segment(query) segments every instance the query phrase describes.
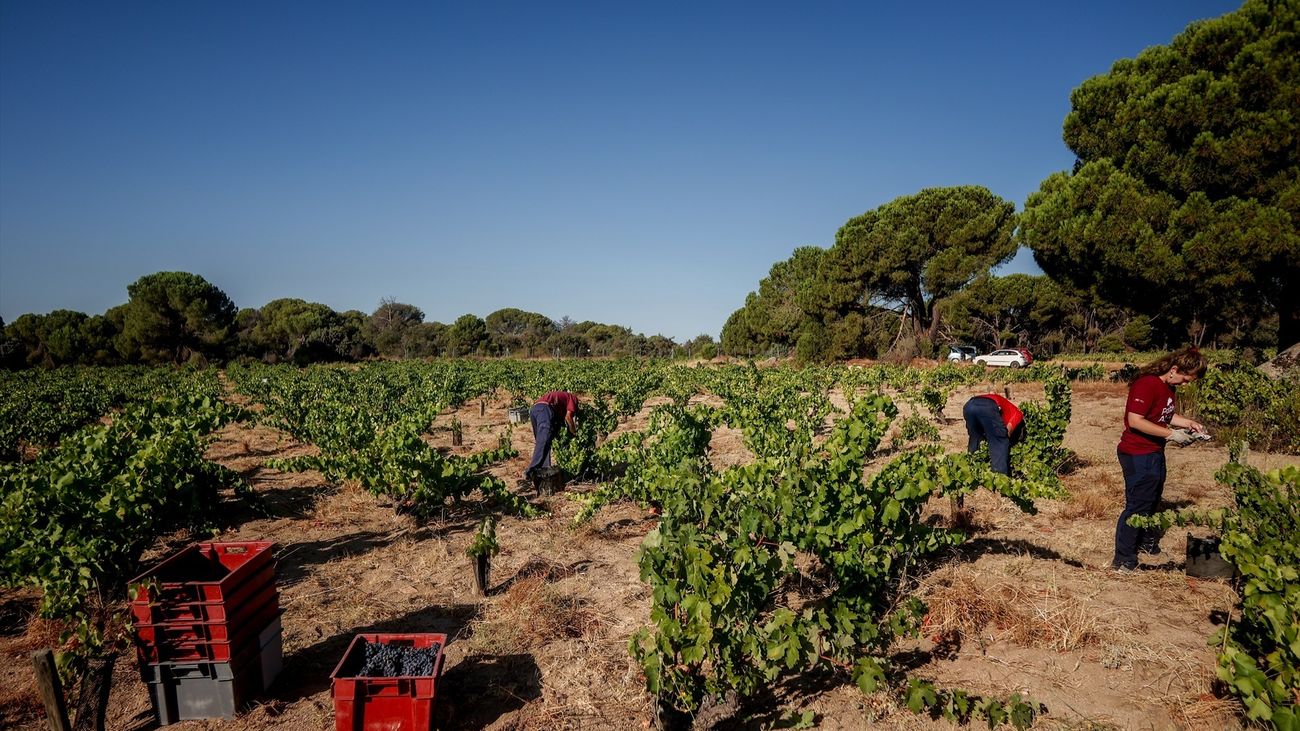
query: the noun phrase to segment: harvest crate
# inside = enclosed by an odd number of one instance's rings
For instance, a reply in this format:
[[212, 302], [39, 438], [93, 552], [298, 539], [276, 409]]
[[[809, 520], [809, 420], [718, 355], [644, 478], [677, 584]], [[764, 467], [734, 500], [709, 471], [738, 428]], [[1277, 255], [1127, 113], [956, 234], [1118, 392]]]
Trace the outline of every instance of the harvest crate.
[[[207, 622], [183, 621], [173, 621], [150, 624], [138, 624], [134, 627], [137, 644], [144, 646], [159, 646], [158, 661], [192, 659], [196, 657], [175, 657], [165, 656], [179, 648], [205, 643], [230, 643], [250, 639], [253, 629], [265, 627], [280, 614], [278, 599], [273, 597], [258, 607], [243, 610], [233, 619]], [[238, 654], [239, 648], [233, 651]]]
[[133, 621], [136, 625], [211, 622], [238, 622], [246, 620], [251, 612], [271, 601], [278, 601], [278, 593], [275, 583], [275, 564], [269, 563], [262, 566], [237, 586], [223, 599], [214, 601], [133, 601], [130, 605]]
[[[207, 662], [230, 663], [233, 658], [238, 658], [251, 648], [256, 648], [264, 644], [262, 634], [257, 630], [264, 628], [269, 629], [268, 625], [248, 623], [233, 629], [233, 635], [224, 640], [194, 640], [170, 642], [137, 643], [137, 654], [141, 664], [153, 664], [163, 662]], [[281, 610], [277, 606], [270, 614], [274, 626], [279, 631]]]
[[273, 542], [258, 541], [252, 542], [196, 543], [182, 550], [132, 580], [130, 585], [139, 586], [136, 596], [132, 598], [132, 605], [169, 604], [183, 604], [227, 601], [249, 581], [265, 576], [268, 568], [273, 581], [274, 567], [272, 550], [274, 546]]
[[[447, 638], [445, 634], [421, 633], [417, 634], [362, 634], [355, 637], [331, 675], [336, 731], [429, 731], [432, 726], [437, 680], [441, 675]], [[400, 645], [418, 648], [439, 647], [431, 676], [376, 677], [357, 677], [364, 663], [364, 647], [369, 643]]]
[[262, 691], [270, 687], [282, 669], [282, 626], [278, 616], [258, 634], [259, 643], [245, 651], [233, 662], [166, 662], [140, 665], [141, 675], [149, 690], [152, 704], [160, 726], [183, 720], [215, 718], [232, 718]]

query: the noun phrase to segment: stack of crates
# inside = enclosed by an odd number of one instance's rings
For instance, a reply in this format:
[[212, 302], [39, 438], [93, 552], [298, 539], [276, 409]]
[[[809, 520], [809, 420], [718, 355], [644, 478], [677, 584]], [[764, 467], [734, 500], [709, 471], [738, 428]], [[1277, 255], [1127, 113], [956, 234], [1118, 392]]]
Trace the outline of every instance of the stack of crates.
[[148, 687], [160, 725], [191, 719], [230, 718], [273, 683], [282, 666], [282, 632], [272, 542], [212, 542], [193, 544], [160, 563], [130, 582], [134, 593], [130, 606], [141, 674]]

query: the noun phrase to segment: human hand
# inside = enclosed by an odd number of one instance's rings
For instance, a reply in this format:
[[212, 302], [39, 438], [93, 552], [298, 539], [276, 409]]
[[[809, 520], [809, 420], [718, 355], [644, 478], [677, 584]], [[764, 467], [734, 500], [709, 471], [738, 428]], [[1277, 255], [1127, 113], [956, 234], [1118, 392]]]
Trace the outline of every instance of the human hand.
[[1200, 423], [1196, 421], [1189, 421], [1188, 426], [1193, 432], [1201, 434], [1207, 433], [1206, 427]]
[[1166, 437], [1167, 441], [1172, 442], [1180, 446], [1185, 446], [1195, 440], [1191, 433], [1183, 429], [1173, 429], [1170, 434]]

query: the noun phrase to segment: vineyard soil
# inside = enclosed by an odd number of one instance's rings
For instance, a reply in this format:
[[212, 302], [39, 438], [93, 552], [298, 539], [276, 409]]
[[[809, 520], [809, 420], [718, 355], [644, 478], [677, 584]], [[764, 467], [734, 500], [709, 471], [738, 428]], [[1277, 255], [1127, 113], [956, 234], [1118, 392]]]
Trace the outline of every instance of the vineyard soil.
[[[606, 507], [584, 528], [569, 527], [579, 506], [562, 494], [540, 498], [552, 515], [531, 521], [506, 516], [496, 528], [501, 551], [492, 561], [490, 596], [478, 597], [466, 549], [482, 514], [471, 500], [422, 527], [353, 485], [331, 486], [315, 473], [284, 473], [264, 467], [267, 460], [311, 453], [312, 449], [266, 427], [226, 426], [207, 455], [245, 476], [265, 502], [269, 515], [255, 513], [230, 497], [229, 527], [219, 540], [272, 540], [278, 544], [285, 659], [283, 674], [258, 705], [235, 720], [183, 722], [176, 729], [319, 731], [333, 727], [328, 675], [355, 634], [362, 632], [442, 632], [451, 637], [439, 699], [439, 725], [449, 729], [647, 728], [652, 703], [627, 648], [629, 635], [648, 621], [648, 587], [638, 579], [637, 546], [657, 522], [653, 512], [627, 503]], [[1049, 709], [1036, 728], [1192, 729], [1236, 727], [1231, 704], [1212, 694], [1214, 652], [1206, 643], [1236, 599], [1224, 583], [1189, 579], [1182, 573], [1185, 531], [1171, 532], [1135, 574], [1121, 575], [1108, 569], [1123, 488], [1114, 450], [1125, 393], [1123, 385], [1076, 383], [1066, 446], [1078, 454], [1078, 467], [1064, 477], [1069, 499], [1042, 502], [1039, 514], [1027, 517], [1001, 498], [982, 492], [967, 499], [974, 539], [918, 580], [917, 590], [930, 606], [926, 638], [896, 649], [912, 675], [983, 693], [1026, 692]], [[882, 694], [865, 696], [845, 677], [816, 674], [785, 682], [719, 728], [761, 728], [810, 710], [823, 729], [948, 728], [952, 725], [913, 715]], [[32, 594], [11, 593], [0, 596], [0, 727], [33, 731], [45, 728], [27, 654], [57, 641], [57, 629], [30, 617], [36, 603]], [[1222, 507], [1231, 498], [1212, 476], [1227, 458], [1225, 446], [1214, 442], [1171, 451], [1166, 502], [1176, 506]], [[508, 424], [505, 400], [490, 404], [482, 417], [476, 399], [455, 413], [463, 425], [463, 445], [454, 447], [445, 417], [428, 439], [457, 455], [493, 448]], [[148, 698], [133, 657], [125, 654], [117, 669], [108, 724], [113, 730], [153, 728]], [[980, 389], [965, 389], [950, 396], [939, 432], [947, 450], [965, 449], [961, 404]], [[512, 435], [520, 456], [491, 470], [514, 489], [533, 445], [530, 430], [515, 425]], [[743, 463], [748, 457], [738, 433], [721, 427], [714, 435], [712, 457], [718, 465]], [[1267, 469], [1300, 463], [1300, 458], [1254, 453], [1251, 464]], [[151, 553], [156, 558], [196, 537], [175, 534]], [[1043, 398], [1041, 385], [1016, 385], [1013, 400]], [[934, 499], [928, 519], [949, 520], [949, 503]], [[644, 428], [647, 408], [619, 429]]]

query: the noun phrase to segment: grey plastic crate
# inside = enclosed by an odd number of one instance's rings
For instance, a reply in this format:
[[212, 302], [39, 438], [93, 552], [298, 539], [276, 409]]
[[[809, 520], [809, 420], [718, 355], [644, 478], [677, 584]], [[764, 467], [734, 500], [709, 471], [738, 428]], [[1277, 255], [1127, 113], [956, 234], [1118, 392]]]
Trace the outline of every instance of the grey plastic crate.
[[251, 651], [230, 663], [198, 662], [187, 663], [173, 662], [148, 664], [141, 667], [141, 673], [149, 689], [152, 703], [160, 725], [167, 725], [178, 721], [215, 718], [231, 719], [261, 692], [270, 687], [282, 669], [282, 624], [278, 615], [259, 635], [258, 650], [254, 655]]

